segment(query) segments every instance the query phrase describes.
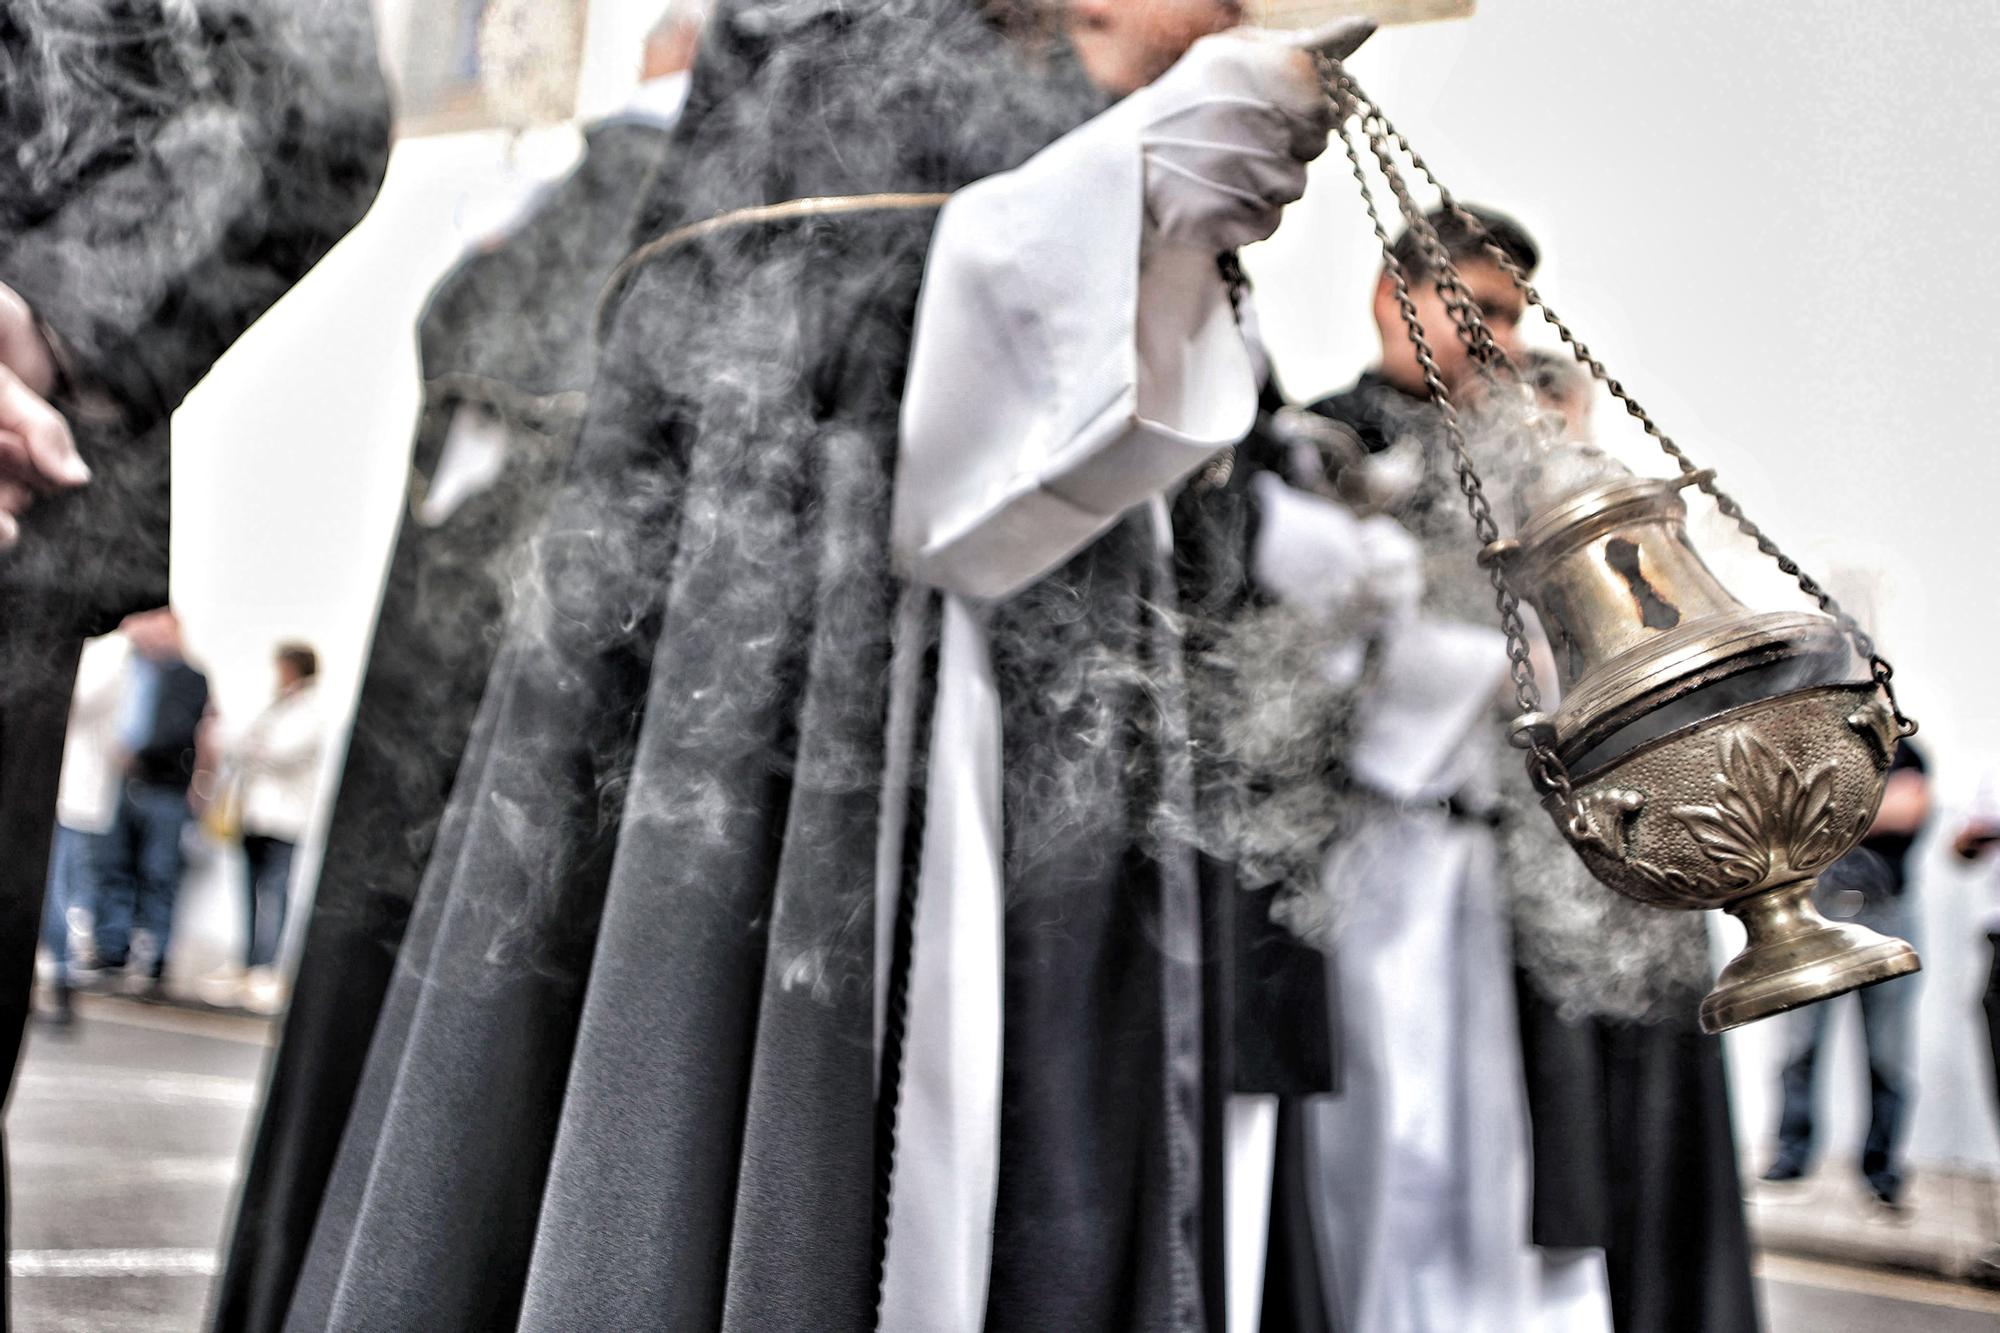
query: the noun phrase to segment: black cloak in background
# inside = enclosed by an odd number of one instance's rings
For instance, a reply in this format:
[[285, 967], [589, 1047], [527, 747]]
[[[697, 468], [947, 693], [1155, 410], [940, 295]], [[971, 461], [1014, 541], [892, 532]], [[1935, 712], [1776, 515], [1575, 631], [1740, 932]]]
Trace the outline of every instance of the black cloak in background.
[[[896, 211], [735, 227], [654, 256], [620, 286], [578, 451], [535, 547], [426, 876], [287, 1321], [288, 1329], [847, 1329], [873, 1326], [890, 1149], [876, 1110], [874, 917], [890, 662], [900, 596], [887, 544], [899, 406], [932, 213]], [[987, 1326], [996, 1330], [1196, 1328], [1220, 1316], [1206, 1170], [1228, 1025], [1204, 998], [1203, 911], [1226, 879], [1172, 832], [1193, 827], [1188, 783], [1167, 776], [1188, 748], [1176, 696], [1175, 573], [1144, 521], [1130, 521], [996, 614], [993, 636], [1005, 718], [1006, 995], [1001, 1160]], [[1015, 164], [1102, 105], [1061, 52], [1036, 68], [966, 0], [738, 0], [710, 21], [691, 99], [648, 214], [648, 233], [739, 207], [817, 195], [947, 190]], [[1240, 552], [1242, 524], [1193, 525]]]
[[[667, 126], [635, 117], [613, 117], [588, 130], [584, 160], [517, 227], [458, 263], [436, 288], [417, 328], [425, 393], [412, 456], [412, 484], [394, 548], [325, 845], [297, 981], [274, 1058], [226, 1264], [215, 1295], [213, 1325], [221, 1333], [271, 1333], [281, 1327], [420, 883], [498, 646], [513, 577], [575, 445], [594, 368], [596, 311], [607, 278], [630, 248], [637, 210], [665, 153]], [[505, 458], [497, 477], [443, 514], [426, 511], [424, 501], [460, 412], [485, 414], [505, 441]]]

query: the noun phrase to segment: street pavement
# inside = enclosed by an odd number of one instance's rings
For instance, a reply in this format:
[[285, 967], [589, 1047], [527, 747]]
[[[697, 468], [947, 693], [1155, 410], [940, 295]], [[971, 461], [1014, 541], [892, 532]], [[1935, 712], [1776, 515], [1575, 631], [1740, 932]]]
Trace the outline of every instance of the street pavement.
[[34, 1024], [6, 1118], [12, 1203], [11, 1287], [19, 1333], [185, 1333], [200, 1328], [269, 1040], [269, 1023], [251, 1019], [188, 1014], [162, 1006], [79, 997], [77, 1023], [64, 1029]]
[[[6, 1118], [14, 1208], [11, 1274], [18, 1333], [195, 1333], [200, 1329], [272, 1029], [266, 1021], [83, 996], [76, 1025], [65, 1029], [35, 1025]], [[1918, 1327], [1926, 1333], [2000, 1333], [2000, 1296], [1961, 1284], [1848, 1265], [1772, 1255], [1760, 1260], [1759, 1283], [1770, 1333], [1875, 1333]]]

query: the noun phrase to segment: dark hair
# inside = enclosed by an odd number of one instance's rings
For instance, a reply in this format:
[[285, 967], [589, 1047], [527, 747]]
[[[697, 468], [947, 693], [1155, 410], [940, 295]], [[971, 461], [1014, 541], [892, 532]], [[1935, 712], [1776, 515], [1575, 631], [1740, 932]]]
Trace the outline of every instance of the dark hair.
[[316, 676], [318, 668], [317, 653], [310, 646], [296, 642], [287, 642], [279, 645], [276, 651], [276, 659], [279, 663], [290, 666], [301, 680], [311, 679]]
[[[1523, 225], [1507, 215], [1489, 208], [1461, 203], [1459, 209], [1477, 221], [1478, 227], [1471, 226], [1456, 213], [1440, 207], [1425, 215], [1427, 223], [1435, 230], [1448, 256], [1457, 265], [1473, 260], [1492, 260], [1485, 246], [1489, 239], [1526, 274], [1532, 275], [1539, 264], [1540, 250]], [[1435, 275], [1414, 231], [1406, 229], [1396, 240], [1391, 249], [1412, 285], [1430, 280]]]

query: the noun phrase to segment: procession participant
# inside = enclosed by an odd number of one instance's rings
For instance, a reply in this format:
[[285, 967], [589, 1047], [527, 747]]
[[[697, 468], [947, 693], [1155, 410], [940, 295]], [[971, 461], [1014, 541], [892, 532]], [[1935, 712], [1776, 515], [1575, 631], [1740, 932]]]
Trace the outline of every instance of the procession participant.
[[[1608, 1274], [1611, 1317], [1620, 1333], [1756, 1328], [1747, 1240], [1719, 1046], [1698, 1033], [1695, 1007], [1707, 983], [1705, 937], [1698, 923], [1619, 901], [1598, 891], [1544, 813], [1520, 765], [1504, 752], [1483, 767], [1490, 796], [1460, 803], [1460, 823], [1486, 809], [1498, 821], [1497, 836], [1483, 835], [1511, 921], [1519, 1050], [1532, 1152], [1532, 1239], [1552, 1261], [1571, 1251], [1601, 1251]], [[1426, 612], [1441, 619], [1485, 625], [1492, 615], [1492, 587], [1471, 557], [1470, 526], [1387, 268], [1372, 297], [1382, 359], [1350, 389], [1312, 405], [1400, 485], [1378, 487], [1384, 508], [1416, 533], [1425, 550]], [[1443, 209], [1427, 218], [1502, 352], [1518, 359], [1523, 297], [1486, 247], [1490, 238], [1522, 272], [1532, 273], [1541, 257], [1526, 229], [1501, 213], [1472, 208], [1473, 224]], [[1430, 259], [1413, 232], [1394, 245], [1440, 373], [1454, 395], [1478, 396], [1479, 370], [1452, 327]], [[1610, 976], [1618, 939], [1632, 940]], [[1502, 718], [1489, 715], [1483, 732], [1494, 735]], [[1548, 1294], [1562, 1304], [1566, 1287], [1559, 1281]]]
[[624, 107], [585, 129], [585, 155], [572, 173], [536, 198], [505, 230], [476, 244], [436, 285], [417, 327], [424, 399], [416, 426], [408, 494], [388, 570], [317, 880], [295, 988], [273, 1064], [212, 1319], [217, 1333], [270, 1333], [282, 1324], [419, 886], [495, 655], [514, 573], [554, 493], [581, 428], [596, 353], [591, 324], [606, 277], [631, 247], [637, 208], [660, 164], [686, 94], [704, 6], [676, 0], [646, 35], [639, 85]]
[[168, 416], [225, 349], [359, 218], [373, 196], [387, 155], [387, 110], [368, 7], [358, 0], [293, 3], [134, 0], [104, 7], [26, 0], [0, 14], [0, 68], [7, 70], [7, 95], [0, 110], [0, 561], [0, 935], [0, 1079], [11, 1075], [27, 1010], [32, 953], [50, 846], [65, 721], [81, 642], [167, 600]]
[[[966, 1128], [993, 1174], [968, 1181], [957, 1233], [991, 1232], [990, 1254], [959, 1252], [927, 1301], [891, 1280], [883, 1317], [900, 1328], [1203, 1327], [1219, 1321], [1221, 1294], [1203, 1224], [1205, 1114], [1200, 893], [1185, 733], [1175, 726], [1172, 550], [1149, 503], [1249, 430], [1257, 387], [1215, 255], [1270, 232], [1324, 141], [1331, 115], [1305, 52], [1236, 34], [1188, 45], [1235, 17], [1226, 5], [1100, 0], [997, 18], [962, 0], [738, 0], [713, 19], [663, 178], [654, 241], [616, 277], [589, 420], [483, 703], [327, 1193], [287, 1327], [867, 1327], [912, 1236], [892, 1208], [900, 1052], [924, 1053], [908, 887], [920, 905], [955, 901], [984, 873], [1006, 948], [963, 997], [1005, 1025], [984, 1066], [991, 1107]], [[930, 672], [934, 593], [896, 581], [891, 527], [908, 573], [954, 591]], [[971, 753], [1005, 762], [967, 766], [947, 727], [991, 727]], [[935, 217], [939, 193], [1024, 166]], [[967, 599], [1008, 595], [973, 642]], [[952, 483], [973, 473], [998, 484], [981, 496]], [[1166, 72], [1100, 116], [1105, 100]]]

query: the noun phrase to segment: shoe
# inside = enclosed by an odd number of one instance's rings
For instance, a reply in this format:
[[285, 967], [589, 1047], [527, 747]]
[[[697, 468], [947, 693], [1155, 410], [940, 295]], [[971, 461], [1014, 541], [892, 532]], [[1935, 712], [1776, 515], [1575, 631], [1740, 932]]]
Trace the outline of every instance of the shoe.
[[125, 974], [123, 966], [100, 965], [89, 967], [80, 967], [73, 964], [69, 970], [70, 984], [74, 989], [88, 993], [101, 994], [118, 994], [121, 988]]
[[289, 999], [289, 984], [276, 968], [266, 966], [250, 969], [244, 989], [242, 1005], [256, 1014], [275, 1015], [283, 1011]]
[[1806, 1177], [1807, 1169], [1804, 1165], [1785, 1158], [1780, 1158], [1764, 1171], [1760, 1177], [1764, 1182], [1777, 1184], [1798, 1182]]
[[239, 968], [225, 968], [197, 980], [194, 985], [195, 994], [205, 1003], [220, 1008], [242, 1008], [245, 1002], [246, 974]]
[[74, 1025], [75, 1016], [70, 985], [59, 983], [53, 987], [53, 1008], [36, 1011], [35, 1017], [46, 1026], [64, 1028]]
[[1869, 1188], [1876, 1205], [1884, 1212], [1893, 1216], [1901, 1216], [1907, 1209], [1900, 1185], [1882, 1185], [1871, 1182]]

